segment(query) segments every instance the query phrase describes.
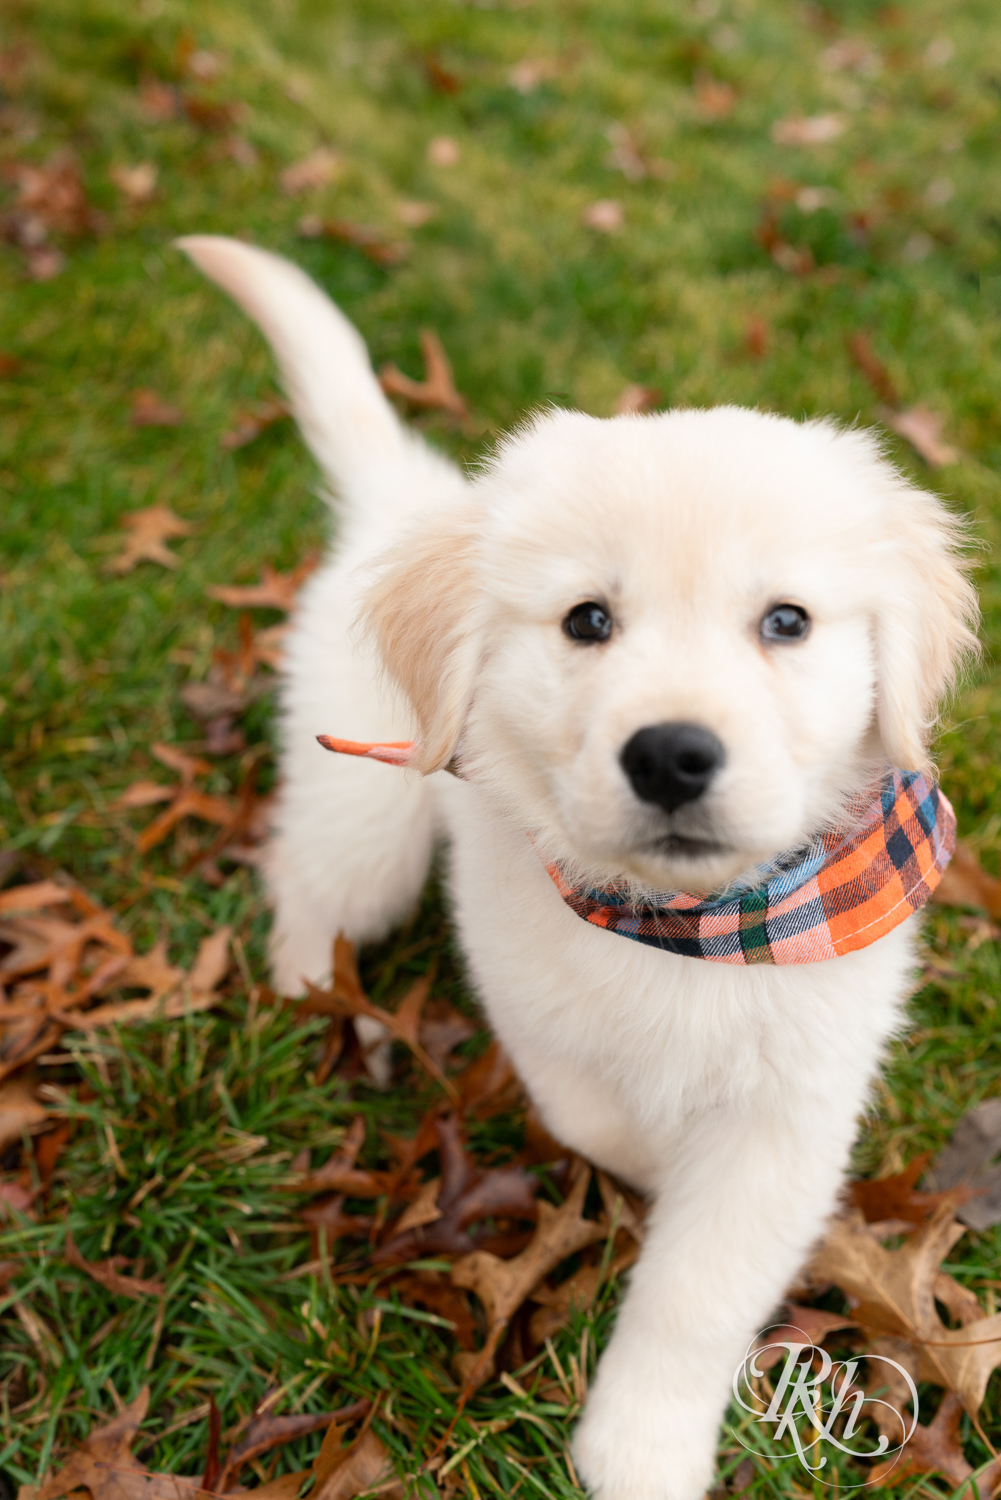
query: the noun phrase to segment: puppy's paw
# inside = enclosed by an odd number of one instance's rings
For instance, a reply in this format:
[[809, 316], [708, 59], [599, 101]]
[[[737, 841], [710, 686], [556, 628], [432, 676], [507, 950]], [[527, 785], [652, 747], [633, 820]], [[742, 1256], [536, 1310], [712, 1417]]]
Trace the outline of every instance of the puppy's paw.
[[668, 1394], [644, 1389], [635, 1381], [603, 1381], [598, 1379], [573, 1440], [573, 1455], [580, 1479], [596, 1500], [700, 1500], [713, 1483], [716, 1422], [707, 1422], [705, 1406], [694, 1409], [690, 1401], [669, 1399]]

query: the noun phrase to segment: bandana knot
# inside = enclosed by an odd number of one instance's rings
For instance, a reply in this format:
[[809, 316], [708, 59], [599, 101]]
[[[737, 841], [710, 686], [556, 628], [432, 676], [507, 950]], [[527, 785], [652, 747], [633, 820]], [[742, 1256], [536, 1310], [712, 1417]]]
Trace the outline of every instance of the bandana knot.
[[791, 864], [753, 888], [709, 898], [686, 892], [667, 893], [654, 904], [631, 902], [613, 887], [597, 888], [567, 885], [558, 865], [545, 866], [566, 904], [589, 924], [677, 955], [730, 964], [799, 964], [824, 960], [870, 946], [923, 906], [937, 886], [955, 847], [956, 819], [947, 797], [921, 773], [894, 768], [882, 782], [876, 795], [856, 806], [852, 826], [823, 833], [797, 854]]

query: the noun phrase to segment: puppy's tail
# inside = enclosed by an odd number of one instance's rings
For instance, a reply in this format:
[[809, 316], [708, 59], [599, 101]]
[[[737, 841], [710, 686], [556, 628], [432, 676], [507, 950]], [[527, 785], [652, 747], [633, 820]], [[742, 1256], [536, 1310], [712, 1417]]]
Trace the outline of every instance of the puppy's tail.
[[363, 340], [352, 324], [301, 269], [279, 256], [228, 237], [196, 234], [175, 242], [203, 272], [227, 292], [259, 326], [275, 353], [294, 415], [305, 440], [327, 477], [349, 505], [360, 500], [376, 476], [393, 481], [387, 486], [405, 510], [429, 488], [440, 495], [442, 484], [464, 483], [456, 470], [403, 428], [374, 375]]

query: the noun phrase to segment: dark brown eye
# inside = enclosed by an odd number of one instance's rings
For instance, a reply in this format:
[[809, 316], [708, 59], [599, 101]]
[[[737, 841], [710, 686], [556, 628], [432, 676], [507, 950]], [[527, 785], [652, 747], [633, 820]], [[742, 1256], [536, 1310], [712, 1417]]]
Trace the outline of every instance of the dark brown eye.
[[772, 607], [762, 619], [760, 627], [761, 638], [765, 641], [785, 641], [801, 639], [808, 634], [810, 627], [810, 618], [805, 610], [799, 606], [783, 603]]
[[571, 639], [584, 643], [599, 643], [609, 639], [612, 627], [612, 621], [606, 607], [594, 601], [587, 601], [576, 606], [570, 610], [563, 622], [563, 629]]

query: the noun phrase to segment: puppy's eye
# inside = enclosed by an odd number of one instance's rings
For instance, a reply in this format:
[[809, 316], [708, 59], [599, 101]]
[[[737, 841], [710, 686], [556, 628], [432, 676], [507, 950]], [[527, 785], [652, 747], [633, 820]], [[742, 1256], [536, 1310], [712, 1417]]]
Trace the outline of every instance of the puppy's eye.
[[610, 637], [613, 622], [606, 608], [595, 601], [588, 601], [577, 605], [569, 611], [563, 622], [563, 628], [566, 634], [576, 641], [587, 643], [603, 642]]
[[763, 618], [760, 627], [761, 638], [765, 641], [785, 641], [805, 638], [810, 628], [810, 618], [805, 610], [797, 605], [783, 603], [772, 607]]

